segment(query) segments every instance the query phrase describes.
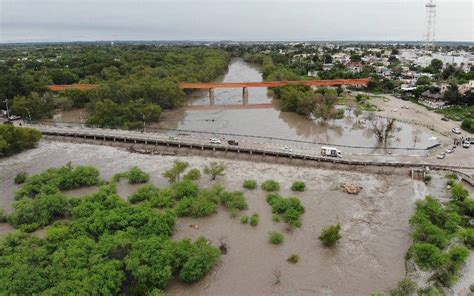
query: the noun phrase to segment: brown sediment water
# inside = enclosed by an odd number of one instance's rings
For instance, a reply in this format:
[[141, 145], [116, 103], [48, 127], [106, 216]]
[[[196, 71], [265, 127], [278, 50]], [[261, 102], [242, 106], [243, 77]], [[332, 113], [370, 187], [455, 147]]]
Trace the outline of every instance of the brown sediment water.
[[[238, 109], [234, 107], [244, 104], [243, 89], [235, 89], [215, 89], [212, 107], [208, 91], [198, 91], [189, 96], [189, 106], [163, 112], [160, 122], [149, 126], [148, 131], [171, 134], [180, 133], [176, 129], [207, 133], [202, 135], [194, 133], [193, 136], [209, 137], [216, 136], [220, 133], [284, 139], [292, 141], [301, 141], [352, 146], [375, 147], [379, 145], [372, 131], [372, 123], [365, 118], [367, 113], [356, 118], [352, 111], [346, 110], [346, 118], [324, 122], [312, 120], [292, 112], [281, 112], [278, 100], [274, 100], [266, 88], [248, 88], [248, 98], [245, 102], [245, 108]], [[388, 146], [397, 148], [417, 148], [424, 149], [439, 142], [432, 137], [431, 132], [418, 126], [396, 121], [396, 129]], [[262, 74], [258, 66], [249, 64], [240, 59], [233, 59], [226, 74], [220, 81], [228, 82], [262, 81]], [[86, 116], [84, 108], [63, 112], [55, 116], [55, 122], [83, 122]], [[287, 145], [313, 145], [275, 140], [253, 138], [254, 141]], [[400, 150], [396, 153], [417, 154], [411, 151]], [[371, 149], [353, 151], [356, 152], [371, 153]], [[57, 123], [61, 125], [72, 125], [69, 123]]]
[[[166, 290], [171, 295], [368, 295], [393, 288], [404, 275], [404, 256], [411, 242], [408, 220], [414, 209], [413, 181], [407, 177], [399, 175], [383, 175], [337, 170], [329, 170], [242, 161], [224, 160], [227, 167], [225, 176], [212, 183], [205, 174], [197, 183], [202, 187], [208, 187], [220, 181], [229, 190], [244, 190], [250, 208], [244, 214], [259, 213], [261, 222], [255, 227], [239, 223], [239, 217], [232, 219], [224, 208], [220, 208], [217, 214], [201, 219], [179, 218], [174, 239], [205, 236], [216, 246], [223, 240], [227, 243], [229, 250], [216, 268], [201, 281], [191, 286], [175, 281]], [[16, 187], [12, 181], [19, 170], [33, 174], [71, 162], [75, 165], [92, 165], [97, 167], [106, 181], [114, 175], [137, 165], [150, 174], [150, 183], [160, 187], [169, 185], [161, 175], [177, 159], [188, 161], [191, 167], [202, 169], [212, 158], [189, 156], [182, 157], [134, 154], [114, 147], [42, 141], [39, 147], [0, 161], [1, 207], [10, 212], [13, 201], [13, 193]], [[243, 179], [256, 179], [259, 184], [267, 179], [275, 179], [281, 183], [283, 196], [298, 196], [307, 210], [302, 217], [303, 227], [287, 233], [285, 223], [272, 221], [271, 207], [265, 202], [266, 194], [260, 189], [249, 191], [242, 189]], [[334, 249], [324, 248], [317, 239], [323, 227], [340, 222], [342, 229], [342, 238]], [[345, 182], [353, 182], [364, 187], [359, 195], [351, 195], [341, 192], [339, 186]], [[284, 233], [284, 243], [278, 247], [268, 243], [268, 232], [274, 230]], [[290, 186], [294, 180], [306, 181], [307, 191], [302, 193], [291, 193]], [[122, 180], [119, 187], [124, 198], [133, 193], [139, 186], [131, 186]], [[90, 187], [69, 192], [76, 197], [94, 192], [96, 188]], [[300, 261], [294, 265], [287, 263], [286, 259], [293, 254], [299, 255]], [[281, 284], [274, 284], [276, 270], [281, 273]], [[198, 230], [189, 226], [198, 224]]]

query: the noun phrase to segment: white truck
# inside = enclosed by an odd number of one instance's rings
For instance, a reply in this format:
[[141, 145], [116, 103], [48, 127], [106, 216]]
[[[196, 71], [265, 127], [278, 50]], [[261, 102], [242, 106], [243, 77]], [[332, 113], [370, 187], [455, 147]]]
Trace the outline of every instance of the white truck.
[[339, 158], [342, 158], [342, 153], [340, 150], [333, 147], [322, 146], [321, 149], [321, 155], [323, 156], [327, 156]]

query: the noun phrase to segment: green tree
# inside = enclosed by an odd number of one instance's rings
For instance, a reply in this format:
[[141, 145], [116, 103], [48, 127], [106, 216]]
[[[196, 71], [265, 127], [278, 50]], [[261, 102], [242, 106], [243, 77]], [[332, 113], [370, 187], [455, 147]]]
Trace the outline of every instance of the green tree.
[[221, 176], [225, 175], [224, 170], [225, 172], [225, 164], [222, 162], [211, 161], [209, 165], [206, 165], [203, 172], [211, 177], [211, 180], [215, 180], [217, 176]]
[[[175, 183], [176, 181], [180, 182], [180, 175], [189, 167], [189, 163], [177, 160], [174, 163], [172, 168], [164, 172], [163, 175], [170, 183]], [[195, 174], [197, 173], [192, 173]], [[200, 177], [200, 172], [199, 175]]]

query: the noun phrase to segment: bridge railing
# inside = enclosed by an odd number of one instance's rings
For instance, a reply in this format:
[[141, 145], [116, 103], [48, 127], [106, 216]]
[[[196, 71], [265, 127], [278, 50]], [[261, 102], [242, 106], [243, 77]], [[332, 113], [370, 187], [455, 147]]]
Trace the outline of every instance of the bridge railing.
[[[339, 148], [346, 154], [363, 155], [400, 155], [423, 156], [428, 156], [431, 151], [441, 145], [438, 144], [425, 148], [407, 147], [375, 146], [366, 146], [331, 143], [274, 137], [242, 134], [215, 132], [181, 129], [175, 129], [155, 127], [146, 127], [146, 129], [134, 130], [123, 130], [111, 128], [100, 128], [101, 130], [120, 131], [125, 133], [130, 132], [151, 133], [166, 136], [186, 137], [200, 139], [219, 138], [224, 141], [231, 140], [237, 140], [244, 143], [250, 143], [262, 145], [281, 146], [280, 150], [285, 146], [307, 150], [311, 150], [319, 152], [321, 146], [329, 146]], [[43, 121], [42, 124], [48, 126], [87, 129], [91, 130], [98, 128], [93, 126], [89, 127], [82, 123], [62, 121]]]

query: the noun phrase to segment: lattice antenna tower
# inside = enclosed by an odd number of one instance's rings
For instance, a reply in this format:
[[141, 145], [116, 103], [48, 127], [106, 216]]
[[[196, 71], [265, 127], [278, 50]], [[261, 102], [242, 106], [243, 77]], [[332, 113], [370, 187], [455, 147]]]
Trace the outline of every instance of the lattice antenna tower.
[[435, 36], [436, 14], [436, 9], [437, 5], [435, 4], [435, 0], [428, 0], [428, 3], [425, 5], [426, 9], [426, 30], [424, 38], [424, 43], [426, 47], [433, 46], [433, 42], [435, 41]]

